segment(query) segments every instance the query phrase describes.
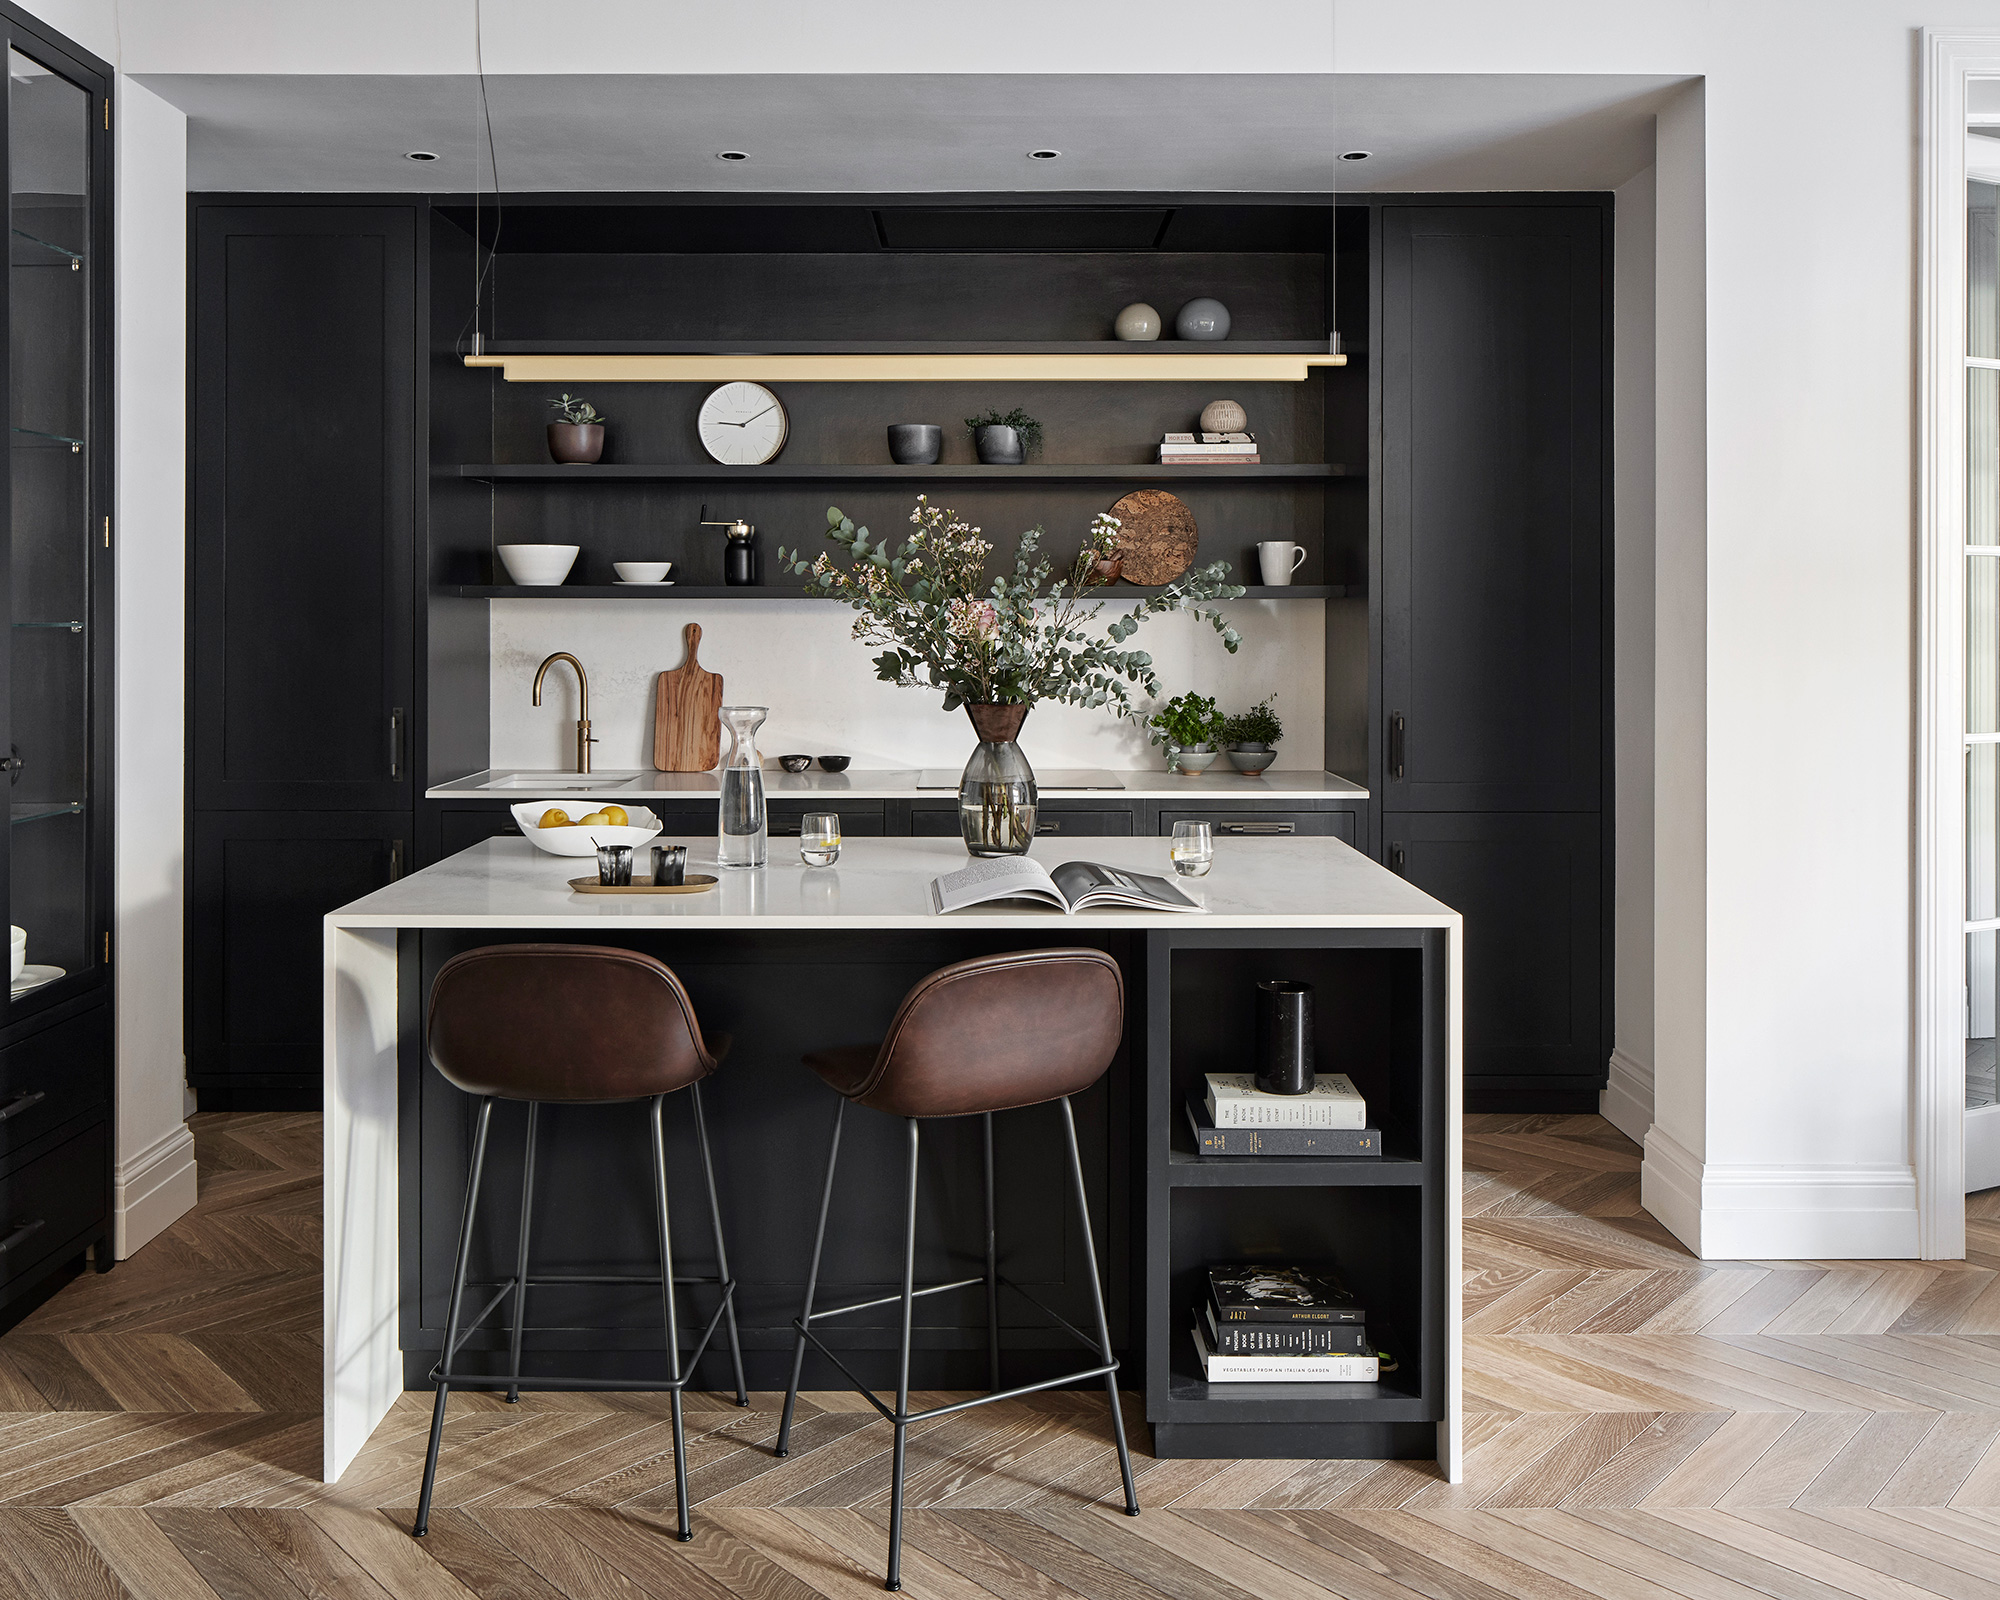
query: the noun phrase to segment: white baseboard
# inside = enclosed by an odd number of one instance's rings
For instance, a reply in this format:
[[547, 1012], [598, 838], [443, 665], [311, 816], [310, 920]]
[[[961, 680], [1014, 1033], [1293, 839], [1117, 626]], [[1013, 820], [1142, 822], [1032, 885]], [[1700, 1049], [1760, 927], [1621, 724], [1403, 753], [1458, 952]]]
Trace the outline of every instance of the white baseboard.
[[195, 1148], [190, 1129], [180, 1123], [131, 1160], [119, 1164], [114, 1175], [114, 1254], [120, 1260], [130, 1257], [194, 1206], [197, 1194]]
[[1607, 1087], [1600, 1093], [1600, 1115], [1635, 1143], [1643, 1145], [1653, 1122], [1654, 1081], [1652, 1068], [1621, 1051], [1614, 1049], [1609, 1059]]
[[1641, 1204], [1700, 1258], [1705, 1260], [1914, 1259], [1920, 1254], [1914, 1170], [1905, 1164], [1869, 1167], [1721, 1165], [1695, 1157], [1656, 1125], [1647, 1133], [1641, 1176]]

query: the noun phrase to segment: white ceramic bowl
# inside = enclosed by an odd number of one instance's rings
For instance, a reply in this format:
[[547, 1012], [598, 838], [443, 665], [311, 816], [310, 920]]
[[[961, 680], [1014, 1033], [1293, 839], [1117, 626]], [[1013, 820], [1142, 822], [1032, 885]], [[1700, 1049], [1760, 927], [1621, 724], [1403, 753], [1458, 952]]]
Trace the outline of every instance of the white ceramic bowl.
[[645, 806], [625, 807], [634, 825], [625, 827], [594, 825], [543, 829], [538, 825], [541, 815], [555, 804], [576, 817], [596, 808], [573, 798], [566, 801], [540, 800], [512, 805], [511, 813], [526, 837], [542, 852], [565, 857], [593, 857], [599, 845], [643, 846], [662, 832], [661, 820]]
[[581, 546], [546, 544], [511, 544], [497, 546], [497, 552], [509, 576], [517, 586], [558, 586], [565, 580], [579, 553]]
[[10, 982], [20, 977], [24, 968], [27, 937], [26, 931], [18, 926], [10, 925], [11, 961]]
[[613, 562], [614, 570], [621, 581], [630, 584], [662, 582], [672, 569], [673, 562]]

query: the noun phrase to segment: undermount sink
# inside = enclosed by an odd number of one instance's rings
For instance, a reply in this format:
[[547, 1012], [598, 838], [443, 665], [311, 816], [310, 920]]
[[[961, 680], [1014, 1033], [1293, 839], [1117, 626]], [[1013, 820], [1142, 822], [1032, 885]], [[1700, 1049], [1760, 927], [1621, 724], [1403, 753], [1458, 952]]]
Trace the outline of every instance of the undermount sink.
[[513, 772], [496, 777], [476, 786], [482, 790], [505, 791], [531, 791], [553, 795], [557, 794], [614, 790], [629, 787], [638, 780], [639, 772], [614, 772], [582, 774], [571, 772]]

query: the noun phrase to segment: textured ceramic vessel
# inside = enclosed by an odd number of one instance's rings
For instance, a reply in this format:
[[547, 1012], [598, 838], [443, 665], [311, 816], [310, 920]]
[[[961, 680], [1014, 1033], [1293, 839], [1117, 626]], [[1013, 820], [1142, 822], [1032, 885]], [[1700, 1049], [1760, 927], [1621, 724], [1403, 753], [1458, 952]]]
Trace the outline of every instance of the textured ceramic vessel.
[[591, 464], [600, 461], [604, 447], [604, 428], [602, 424], [584, 424], [552, 423], [547, 425], [548, 448], [553, 461], [560, 464]]
[[1248, 776], [1258, 776], [1274, 763], [1276, 751], [1268, 745], [1232, 745], [1226, 752], [1231, 763], [1239, 773]]
[[1177, 747], [1173, 750], [1171, 759], [1174, 767], [1182, 775], [1200, 775], [1217, 759], [1219, 753], [1212, 746], [1198, 749]]
[[1038, 793], [1032, 769], [1016, 741], [1030, 707], [1022, 704], [969, 704], [965, 707], [979, 741], [962, 774], [959, 796], [961, 833], [968, 852], [976, 858], [1026, 854], [1035, 835]]
[[1208, 403], [1199, 416], [1199, 429], [1204, 432], [1226, 433], [1247, 431], [1248, 422], [1247, 413], [1239, 403], [1233, 400], [1218, 400]]
[[941, 425], [905, 423], [887, 425], [888, 447], [893, 463], [903, 465], [924, 465], [937, 463], [941, 453], [943, 430]]
[[1163, 319], [1155, 308], [1145, 302], [1136, 302], [1126, 306], [1118, 313], [1114, 323], [1115, 338], [1128, 342], [1145, 342], [1159, 340], [1163, 327]]
[[1182, 340], [1205, 341], [1219, 341], [1227, 338], [1231, 325], [1231, 316], [1226, 306], [1213, 298], [1199, 297], [1184, 304], [1176, 316], [1176, 336]]
[[1019, 431], [1012, 427], [1000, 425], [984, 425], [975, 430], [975, 449], [981, 463], [993, 465], [1022, 465], [1025, 460], [1025, 449]]

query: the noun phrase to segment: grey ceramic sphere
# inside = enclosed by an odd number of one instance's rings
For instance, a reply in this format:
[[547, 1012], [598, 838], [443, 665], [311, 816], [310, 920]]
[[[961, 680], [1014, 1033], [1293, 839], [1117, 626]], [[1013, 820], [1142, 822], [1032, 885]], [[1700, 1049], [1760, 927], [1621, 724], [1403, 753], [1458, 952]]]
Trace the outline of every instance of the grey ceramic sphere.
[[888, 445], [892, 463], [904, 465], [936, 464], [941, 452], [943, 431], [941, 425], [905, 423], [887, 426]]
[[1231, 316], [1226, 306], [1213, 298], [1201, 297], [1187, 302], [1176, 316], [1176, 333], [1181, 340], [1219, 341], [1227, 338], [1231, 325]]
[[1117, 339], [1129, 342], [1142, 342], [1159, 340], [1163, 326], [1163, 319], [1155, 308], [1145, 302], [1135, 302], [1124, 307], [1115, 318], [1114, 331]]
[[1238, 402], [1231, 400], [1216, 400], [1205, 406], [1200, 415], [1199, 426], [1201, 431], [1223, 433], [1246, 431], [1248, 425], [1247, 412]]

